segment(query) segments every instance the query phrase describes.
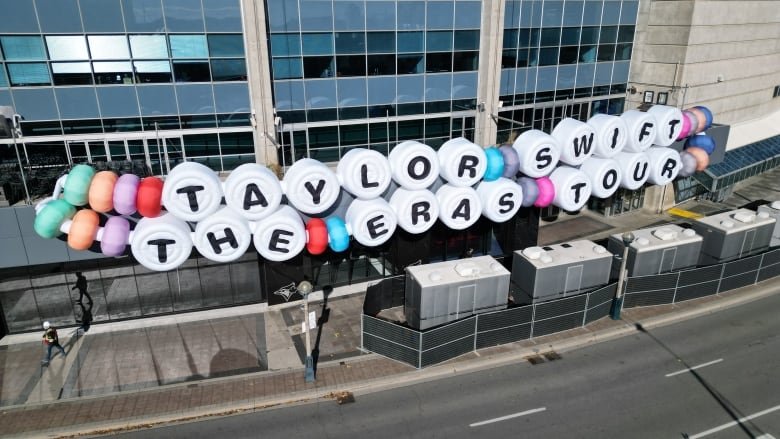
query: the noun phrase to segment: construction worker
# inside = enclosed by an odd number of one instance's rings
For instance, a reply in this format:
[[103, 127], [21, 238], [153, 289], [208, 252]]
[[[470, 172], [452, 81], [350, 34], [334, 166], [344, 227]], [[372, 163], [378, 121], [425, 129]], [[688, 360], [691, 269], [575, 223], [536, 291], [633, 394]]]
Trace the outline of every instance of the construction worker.
[[56, 347], [60, 350], [63, 356], [66, 356], [66, 351], [59, 343], [57, 332], [55, 328], [51, 326], [50, 322], [46, 321], [42, 324], [45, 331], [43, 335], [43, 343], [47, 345], [47, 353], [46, 358], [42, 361], [42, 365], [48, 365], [51, 358], [52, 348]]

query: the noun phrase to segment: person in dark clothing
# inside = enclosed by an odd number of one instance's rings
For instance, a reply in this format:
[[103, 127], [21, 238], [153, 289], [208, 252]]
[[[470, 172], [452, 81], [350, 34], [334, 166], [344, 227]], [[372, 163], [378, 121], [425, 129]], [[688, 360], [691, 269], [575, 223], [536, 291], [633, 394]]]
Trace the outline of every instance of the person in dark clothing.
[[42, 365], [48, 365], [51, 359], [52, 349], [56, 347], [60, 350], [63, 356], [67, 355], [66, 351], [59, 343], [57, 332], [55, 328], [50, 325], [50, 322], [46, 321], [42, 324], [45, 331], [43, 335], [43, 343], [47, 345], [47, 354], [45, 358], [42, 362]]
[[92, 306], [92, 302], [88, 302], [88, 305], [85, 307], [83, 303], [79, 301], [79, 305], [81, 309], [82, 314], [80, 320], [76, 321], [81, 324], [78, 329], [84, 333], [88, 331], [90, 327], [91, 323], [93, 319], [93, 316], [91, 312]]
[[71, 290], [79, 289], [79, 298], [76, 303], [82, 303], [83, 297], [86, 296], [89, 304], [92, 304], [91, 296], [87, 292], [87, 281], [84, 275], [80, 272], [76, 272], [77, 278], [75, 286]]

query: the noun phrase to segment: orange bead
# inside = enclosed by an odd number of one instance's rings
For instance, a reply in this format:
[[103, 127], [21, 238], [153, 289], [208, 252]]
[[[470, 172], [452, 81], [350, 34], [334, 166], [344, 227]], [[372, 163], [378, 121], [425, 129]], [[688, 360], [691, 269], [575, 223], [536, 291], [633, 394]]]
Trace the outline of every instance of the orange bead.
[[92, 179], [89, 189], [88, 199], [90, 207], [97, 212], [105, 213], [113, 210], [113, 197], [114, 187], [118, 177], [113, 171], [99, 171]]
[[96, 236], [99, 226], [99, 218], [97, 213], [88, 209], [84, 209], [77, 212], [73, 218], [68, 235], [68, 245], [75, 250], [86, 250], [90, 248]]
[[709, 155], [704, 149], [697, 147], [689, 147], [684, 150], [689, 153], [695, 157], [697, 163], [696, 167], [696, 171], [703, 171], [708, 167], [709, 163]]

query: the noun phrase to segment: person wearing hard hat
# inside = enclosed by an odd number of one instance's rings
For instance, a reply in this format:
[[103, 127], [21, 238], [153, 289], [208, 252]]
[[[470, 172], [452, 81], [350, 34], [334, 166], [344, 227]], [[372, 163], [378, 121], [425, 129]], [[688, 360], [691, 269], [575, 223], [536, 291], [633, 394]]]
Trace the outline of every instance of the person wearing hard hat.
[[47, 345], [47, 354], [45, 360], [42, 361], [42, 365], [48, 365], [51, 358], [52, 348], [56, 347], [60, 350], [63, 356], [65, 356], [66, 352], [64, 348], [60, 345], [56, 329], [51, 326], [50, 322], [46, 321], [43, 323], [44, 333], [42, 342]]

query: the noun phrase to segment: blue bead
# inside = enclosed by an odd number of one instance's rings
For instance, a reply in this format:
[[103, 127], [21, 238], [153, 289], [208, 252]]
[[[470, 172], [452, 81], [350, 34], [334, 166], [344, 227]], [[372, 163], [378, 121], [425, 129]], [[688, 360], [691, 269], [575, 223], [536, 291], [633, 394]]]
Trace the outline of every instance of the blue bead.
[[686, 140], [686, 147], [698, 147], [706, 151], [708, 155], [712, 154], [716, 146], [714, 140], [710, 136], [706, 135], [695, 135]]
[[504, 169], [504, 159], [503, 155], [499, 149], [495, 147], [490, 147], [485, 149], [485, 152], [487, 160], [487, 168], [483, 178], [484, 181], [494, 181], [502, 176]]
[[345, 250], [349, 247], [349, 237], [344, 220], [336, 216], [334, 216], [326, 219], [325, 221], [329, 237], [329, 245], [332, 250], [336, 252], [341, 252]]

